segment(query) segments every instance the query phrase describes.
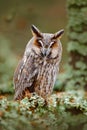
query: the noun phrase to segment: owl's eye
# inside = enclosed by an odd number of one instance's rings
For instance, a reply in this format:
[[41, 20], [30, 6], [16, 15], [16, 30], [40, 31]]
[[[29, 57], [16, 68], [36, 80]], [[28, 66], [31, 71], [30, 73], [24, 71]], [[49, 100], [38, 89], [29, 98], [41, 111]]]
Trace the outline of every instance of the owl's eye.
[[52, 41], [50, 45], [50, 48], [54, 48], [58, 47], [58, 45], [57, 41]]
[[36, 40], [35, 45], [39, 47], [42, 47], [42, 41], [40, 40]]

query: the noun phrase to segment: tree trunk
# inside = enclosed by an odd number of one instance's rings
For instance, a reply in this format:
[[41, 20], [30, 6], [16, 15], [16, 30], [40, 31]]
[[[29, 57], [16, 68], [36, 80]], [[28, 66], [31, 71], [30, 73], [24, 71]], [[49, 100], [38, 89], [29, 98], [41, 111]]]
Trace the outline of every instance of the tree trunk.
[[67, 76], [68, 74], [68, 79], [66, 85], [67, 86], [75, 87], [76, 89], [79, 88], [85, 88], [87, 91], [87, 0], [67, 0], [68, 17], [68, 35], [69, 41], [68, 46], [68, 50], [70, 58], [69, 57], [68, 71]]

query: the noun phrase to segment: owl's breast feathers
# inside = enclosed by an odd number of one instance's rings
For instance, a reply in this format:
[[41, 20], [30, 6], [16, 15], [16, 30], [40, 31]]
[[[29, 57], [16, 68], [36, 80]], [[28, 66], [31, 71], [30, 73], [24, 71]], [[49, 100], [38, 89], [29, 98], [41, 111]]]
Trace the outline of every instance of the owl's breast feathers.
[[48, 60], [44, 59], [42, 62], [42, 65], [41, 63], [38, 69], [38, 72], [37, 79], [35, 83], [35, 92], [39, 94], [41, 96], [45, 98], [51, 94], [53, 89], [53, 87], [55, 83], [57, 73], [58, 69], [57, 62], [55, 65], [55, 62], [50, 63]]
[[51, 93], [56, 79], [56, 75], [58, 67], [55, 61], [50, 63], [50, 61], [45, 59], [43, 59], [37, 56], [31, 55], [26, 58], [24, 55], [24, 58], [20, 61], [18, 66], [14, 74], [14, 78], [15, 94], [15, 99], [22, 99], [26, 89], [28, 89], [31, 94], [31, 92], [35, 92], [37, 93], [43, 97], [44, 97], [50, 94]]

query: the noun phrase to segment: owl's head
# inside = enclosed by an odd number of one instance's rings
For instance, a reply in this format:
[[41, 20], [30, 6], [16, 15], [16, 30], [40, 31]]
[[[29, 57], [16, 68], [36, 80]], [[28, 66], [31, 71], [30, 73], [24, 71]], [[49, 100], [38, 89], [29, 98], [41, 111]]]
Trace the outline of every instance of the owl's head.
[[44, 58], [44, 57], [49, 58], [54, 58], [58, 56], [59, 55], [57, 54], [62, 52], [61, 42], [60, 44], [60, 39], [62, 35], [64, 32], [64, 30], [61, 30], [55, 33], [56, 34], [44, 33], [40, 32], [40, 30], [36, 27], [33, 25], [32, 24], [31, 29], [33, 36], [33, 41], [32, 48], [33, 52], [40, 56]]

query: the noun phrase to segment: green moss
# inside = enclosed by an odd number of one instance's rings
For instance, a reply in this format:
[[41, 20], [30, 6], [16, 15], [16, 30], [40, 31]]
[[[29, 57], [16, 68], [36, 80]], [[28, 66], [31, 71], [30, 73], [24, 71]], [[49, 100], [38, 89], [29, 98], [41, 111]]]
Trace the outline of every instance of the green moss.
[[46, 105], [44, 99], [35, 94], [29, 99], [26, 97], [22, 100], [20, 102], [14, 101], [8, 101], [7, 98], [3, 97], [5, 98], [0, 99], [0, 126], [1, 130], [15, 130], [19, 129], [24, 130], [26, 126], [26, 130], [30, 129], [31, 130], [38, 130], [42, 129], [42, 130], [46, 129], [50, 130], [54, 129], [55, 130], [59, 129], [62, 130], [76, 130], [81, 124], [81, 130], [84, 130], [84, 128], [87, 128], [86, 126], [87, 120], [87, 100], [83, 91], [69, 91], [65, 93], [63, 93], [53, 94], [52, 96], [48, 98], [47, 104]]

